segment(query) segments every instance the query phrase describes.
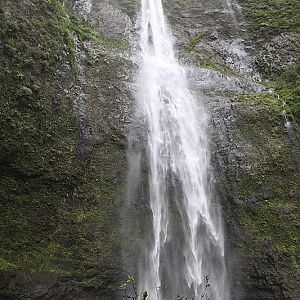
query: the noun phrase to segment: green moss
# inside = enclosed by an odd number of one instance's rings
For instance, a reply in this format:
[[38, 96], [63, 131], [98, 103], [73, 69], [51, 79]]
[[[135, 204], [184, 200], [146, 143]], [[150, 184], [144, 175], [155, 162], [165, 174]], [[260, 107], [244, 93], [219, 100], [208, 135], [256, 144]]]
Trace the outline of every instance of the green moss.
[[[297, 258], [300, 248], [297, 225], [299, 218], [299, 212], [297, 195], [299, 190], [299, 179], [287, 133], [284, 127], [283, 107], [282, 102], [275, 91], [274, 93], [231, 95], [235, 100], [236, 108], [239, 112], [236, 119], [237, 125], [244, 145], [248, 145], [249, 150], [242, 160], [242, 166], [237, 169], [230, 169], [228, 173], [229, 178], [234, 184], [232, 193], [239, 204], [234, 205], [233, 209], [243, 236], [240, 242], [240, 250], [242, 255], [250, 258], [257, 257], [262, 264], [268, 265], [269, 261], [266, 257], [266, 253], [272, 257], [280, 257], [278, 263], [277, 276], [284, 280], [299, 269], [299, 262]], [[263, 272], [267, 273], [262, 266]]]
[[248, 136], [253, 141], [257, 141], [257, 144], [262, 143], [270, 137], [270, 139], [274, 139], [278, 142], [277, 146], [281, 144], [277, 140], [282, 138], [283, 132], [282, 133], [283, 111], [282, 103], [276, 93], [255, 93], [253, 94], [240, 94], [237, 98], [237, 102], [239, 106], [242, 110], [238, 120], [239, 127], [246, 137]]
[[191, 38], [190, 38], [185, 47], [185, 51], [192, 54], [196, 59], [197, 61], [197, 65], [202, 68], [206, 68], [215, 70], [224, 73], [233, 73], [233, 70], [228, 66], [224, 63], [222, 61], [219, 56], [218, 52], [196, 47], [201, 41], [201, 40], [205, 38], [207, 32], [200, 32]]
[[74, 32], [75, 32], [79, 39], [82, 41], [94, 39], [96, 39], [98, 34], [97, 31], [92, 28], [87, 22], [84, 18], [81, 18], [73, 16], [70, 19], [70, 29]]
[[1, 206], [0, 238], [2, 242], [0, 249], [1, 269], [26, 269], [34, 272], [45, 271], [65, 276], [73, 276], [75, 284], [84, 287], [91, 285], [100, 285], [108, 281], [115, 281], [119, 271], [120, 261], [116, 258], [120, 257], [120, 238], [117, 208], [120, 204], [121, 186], [110, 178], [110, 173], [117, 169], [124, 169], [125, 159], [123, 150], [112, 144], [107, 144], [98, 149], [97, 155], [84, 166], [77, 181], [73, 178], [67, 186], [64, 179], [54, 182], [48, 180], [48, 187], [40, 177], [33, 180], [25, 179], [20, 183], [18, 179], [10, 178], [5, 178], [5, 182], [0, 183], [6, 190], [2, 190], [2, 194], [7, 200]]
[[276, 251], [282, 255], [288, 255], [294, 257], [296, 263], [296, 257], [300, 249], [300, 243], [297, 231], [297, 223], [300, 216], [296, 203], [291, 203], [290, 201], [279, 199], [270, 199], [270, 200], [255, 204], [245, 204], [242, 208], [240, 214], [242, 221], [242, 225], [246, 234], [250, 239], [250, 249], [255, 252], [260, 251], [262, 246], [266, 243], [270, 243], [272, 246], [274, 251]]
[[74, 33], [78, 37], [81, 42], [86, 41], [91, 41], [97, 44], [102, 45], [107, 48], [110, 49], [123, 50], [128, 48], [129, 46], [127, 41], [112, 38], [101, 35], [98, 30], [85, 19], [80, 17], [74, 16], [73, 15], [70, 19], [69, 30]]
[[199, 33], [190, 38], [186, 45], [185, 49], [187, 52], [191, 52], [194, 51], [197, 45], [198, 44], [199, 44], [201, 40], [202, 40], [205, 35], [205, 33], [203, 33], [199, 32]]
[[[97, 146], [97, 150], [88, 160], [80, 160], [78, 156], [78, 125], [73, 111], [72, 90], [66, 96], [60, 89], [69, 87], [76, 75], [76, 68], [66, 68], [64, 78], [60, 77], [58, 70], [64, 65], [74, 65], [75, 55], [73, 36], [77, 35], [80, 41], [90, 40], [108, 47], [116, 45], [115, 41], [107, 41], [96, 34], [92, 28], [81, 20], [69, 16], [60, 1], [51, 0], [45, 1], [27, 0], [25, 1], [7, 1], [0, 11], [0, 38], [3, 46], [0, 51], [0, 160], [2, 171], [0, 177], [0, 270], [30, 270], [34, 272], [45, 271], [70, 276], [80, 285], [87, 277], [94, 283], [104, 284], [118, 276], [120, 253], [117, 208], [118, 208], [121, 185], [110, 179], [110, 172], [125, 169], [123, 150], [112, 144]], [[14, 14], [6, 13], [13, 10]]]
[[294, 118], [297, 123], [300, 124], [300, 60], [298, 57], [298, 61], [292, 65], [274, 82], [270, 85], [276, 90], [279, 95], [281, 100], [286, 104], [286, 109], [287, 115], [293, 119]]
[[0, 259], [0, 271], [11, 270], [16, 268], [16, 266], [9, 262], [1, 258]]
[[245, 5], [246, 9], [246, 17], [248, 20], [250, 29], [252, 34], [260, 37], [264, 37], [272, 35], [276, 35], [285, 32], [300, 32], [300, 22], [299, 17], [300, 9], [298, 0], [264, 0], [260, 1], [250, 0], [242, 0], [241, 3]]
[[[276, 93], [266, 93], [262, 94], [246, 94], [238, 96], [237, 103], [240, 112], [237, 120], [237, 124], [241, 132], [246, 143], [252, 145], [250, 154], [248, 160], [244, 162], [250, 165], [251, 169], [240, 169], [240, 176], [248, 180], [242, 180], [237, 186], [239, 195], [248, 198], [255, 192], [258, 197], [262, 197], [264, 187], [268, 187], [274, 191], [278, 197], [284, 197], [284, 192], [287, 187], [293, 188], [296, 184], [297, 180], [288, 170], [293, 160], [290, 152], [286, 134], [283, 126], [284, 120], [282, 103]], [[281, 179], [286, 175], [289, 181]]]
[[[246, 18], [248, 22], [248, 28], [253, 37], [256, 41], [256, 47], [259, 47], [260, 41], [264, 42], [269, 39], [282, 33], [287, 34], [291, 33], [296, 34], [300, 32], [300, 8], [299, 1], [295, 0], [265, 0], [261, 1], [247, 0], [243, 0], [243, 3], [246, 9]], [[274, 81], [270, 84], [278, 93], [282, 101], [287, 104], [286, 109], [287, 114], [299, 124], [300, 118], [300, 93], [299, 88], [300, 84], [299, 75], [300, 69], [299, 56], [297, 61], [291, 65], [283, 72], [282, 71], [275, 75], [269, 64], [262, 67], [262, 73], [263, 73]], [[300, 54], [295, 47], [294, 54], [292, 50], [291, 53], [295, 57]], [[280, 54], [280, 50], [278, 50], [278, 54]]]

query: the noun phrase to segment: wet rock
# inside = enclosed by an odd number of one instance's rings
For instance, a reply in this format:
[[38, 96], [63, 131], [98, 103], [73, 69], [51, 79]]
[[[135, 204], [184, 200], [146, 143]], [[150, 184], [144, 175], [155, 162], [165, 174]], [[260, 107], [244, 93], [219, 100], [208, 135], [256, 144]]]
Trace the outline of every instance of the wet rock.
[[263, 199], [266, 200], [270, 199], [272, 195], [272, 189], [268, 187], [264, 187], [263, 192]]
[[258, 195], [252, 194], [249, 200], [251, 203], [257, 203], [259, 200], [257, 196]]
[[16, 92], [19, 101], [19, 105], [24, 108], [28, 108], [32, 106], [33, 102], [33, 92], [31, 88], [24, 86], [23, 86], [18, 89], [17, 94]]
[[271, 40], [268, 40], [262, 44], [256, 56], [256, 63], [261, 73], [270, 78], [275, 78], [288, 68], [288, 66], [296, 62], [297, 58], [300, 53], [300, 34], [294, 33], [288, 33], [284, 34], [281, 34], [272, 38]]
[[[296, 169], [290, 149], [297, 148], [297, 143], [290, 144], [291, 133], [282, 127], [282, 116], [276, 101], [267, 97], [267, 88], [257, 81], [256, 69], [271, 77], [278, 74], [294, 61], [299, 49], [299, 37], [294, 34], [278, 35], [269, 40], [257, 42], [250, 41], [240, 19], [244, 0], [241, 7], [233, 3], [234, 18], [226, 1], [169, 0], [164, 2], [168, 19], [174, 35], [180, 58], [188, 65], [187, 73], [191, 83], [191, 88], [198, 100], [206, 106], [211, 118], [212, 162], [226, 226], [229, 272], [232, 276], [232, 300], [237, 299], [297, 299], [297, 275], [294, 266], [294, 242], [289, 237], [300, 228], [293, 224], [296, 214], [294, 204], [298, 196]], [[137, 67], [131, 59], [129, 45], [120, 43], [132, 33], [136, 2], [131, 0], [109, 1], [79, 1], [62, 1], [71, 7], [75, 13], [91, 21], [99, 32], [102, 39], [83, 43], [78, 41], [76, 65], [80, 70], [73, 74], [67, 61], [61, 64], [55, 92], [55, 121], [51, 123], [50, 109], [44, 115], [49, 125], [55, 127], [61, 120], [74, 118], [61, 109], [72, 110], [71, 100], [76, 99], [82, 101], [75, 114], [80, 130], [69, 125], [57, 144], [67, 145], [60, 151], [63, 158], [51, 157], [46, 169], [56, 170], [62, 167], [63, 171], [46, 180], [45, 186], [52, 189], [50, 209], [58, 196], [54, 212], [38, 213], [39, 205], [27, 208], [30, 213], [30, 222], [25, 218], [26, 231], [32, 220], [37, 220], [35, 224], [51, 224], [51, 240], [68, 249], [67, 253], [74, 247], [71, 262], [60, 249], [53, 254], [55, 266], [69, 272], [71, 276], [13, 271], [0, 271], [0, 297], [44, 299], [116, 299], [114, 286], [118, 286], [121, 271], [119, 233], [119, 212], [127, 168], [125, 152], [129, 128], [134, 114], [134, 75]], [[33, 96], [40, 90], [50, 88], [44, 82], [37, 88], [22, 87], [17, 92], [24, 106], [29, 107]], [[145, 198], [135, 204], [136, 218], [142, 219], [150, 210]], [[49, 67], [49, 54], [37, 52], [36, 59], [42, 59], [46, 71]], [[0, 41], [0, 46], [10, 55], [16, 55], [19, 50]], [[77, 147], [81, 148], [76, 157], [62, 155]], [[36, 180], [32, 188], [25, 186], [23, 194], [39, 189]], [[43, 186], [37, 199], [43, 199], [50, 191]], [[136, 255], [128, 259], [131, 270], [135, 271]], [[137, 248], [137, 227], [134, 227], [135, 236], [128, 241]], [[33, 245], [43, 244], [43, 239], [32, 236]], [[141, 141], [146, 135], [146, 126], [140, 125]], [[76, 133], [76, 143], [70, 142], [74, 137], [66, 134], [69, 130]], [[147, 195], [146, 182], [137, 194]], [[16, 8], [6, 12], [13, 18], [18, 12]], [[141, 173], [149, 172], [147, 164], [143, 161]], [[56, 135], [50, 135], [40, 143], [52, 141]], [[28, 199], [26, 198], [19, 212], [21, 216]], [[10, 189], [10, 195], [16, 195], [18, 188]], [[70, 171], [84, 166], [78, 174]], [[7, 206], [12, 202], [9, 196], [5, 202]], [[26, 68], [31, 69], [32, 61], [28, 61]], [[8, 34], [14, 35], [20, 29], [16, 29]], [[33, 7], [37, 8], [39, 1], [34, 1]], [[63, 187], [57, 184], [64, 178]], [[62, 267], [56, 260], [61, 257]], [[74, 167], [68, 160], [76, 161]], [[34, 10], [33, 16], [41, 15]], [[14, 215], [17, 210], [11, 210], [10, 214]]]
[[133, 24], [129, 16], [125, 13], [118, 7], [118, 3], [112, 1], [107, 0], [103, 1], [94, 1], [92, 4], [92, 1], [76, 1], [72, 6], [75, 11], [80, 14], [89, 19], [98, 29], [105, 36], [117, 39], [124, 39], [126, 35], [128, 35], [133, 28]]

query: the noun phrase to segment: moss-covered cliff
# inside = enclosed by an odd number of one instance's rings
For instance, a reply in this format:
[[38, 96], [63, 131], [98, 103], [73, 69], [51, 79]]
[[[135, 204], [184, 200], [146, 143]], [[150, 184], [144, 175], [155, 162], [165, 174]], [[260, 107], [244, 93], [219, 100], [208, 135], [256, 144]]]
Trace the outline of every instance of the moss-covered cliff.
[[[126, 137], [133, 109], [131, 77], [134, 68], [129, 59], [128, 33], [132, 32], [132, 22], [138, 5], [136, 0], [108, 1], [93, 0], [91, 11], [83, 10], [82, 1], [36, 0], [0, 0], [0, 195], [0, 297], [14, 299], [116, 299], [116, 293], [122, 274], [120, 217], [126, 172]], [[212, 161], [215, 169], [216, 185], [222, 203], [228, 244], [228, 268], [232, 278], [232, 299], [296, 299], [299, 294], [299, 135], [299, 3], [294, 0], [285, 1], [265, 0], [261, 1], [243, 0], [228, 7], [228, 1], [177, 0], [164, 2], [182, 60], [192, 66], [191, 77], [193, 91], [201, 100], [205, 99], [211, 115]], [[142, 199], [134, 209], [135, 221], [127, 220], [128, 227], [135, 234], [136, 220], [145, 213]], [[129, 255], [126, 266], [130, 271], [135, 269], [135, 255]], [[125, 243], [138, 248], [138, 239], [132, 234]], [[258, 72], [263, 80], [258, 83]]]
[[[110, 57], [122, 51], [123, 42], [100, 34], [81, 17], [75, 16], [60, 0], [39, 1], [35, 0], [5, 1], [0, 4], [0, 97], [1, 133], [0, 160], [1, 164], [0, 203], [0, 282], [0, 298], [5, 295], [14, 299], [49, 298], [74, 299], [78, 297], [106, 299], [114, 299], [114, 294], [117, 289], [121, 263], [120, 259], [119, 210], [125, 171], [125, 159], [122, 133], [115, 129], [113, 134], [105, 133], [104, 123], [108, 122], [112, 126], [117, 120], [109, 120], [107, 115], [100, 115], [98, 94], [85, 85], [90, 76], [100, 77], [97, 83], [105, 85], [107, 102], [117, 97], [117, 73], [124, 74], [121, 57]], [[102, 117], [102, 127], [98, 129], [96, 122], [98, 117]], [[114, 86], [108, 91], [109, 84]]]
[[[299, 158], [299, 95], [299, 5], [294, 1], [246, 1], [241, 1], [239, 10], [234, 5], [237, 26], [221, 36], [226, 40], [233, 40], [242, 36], [244, 47], [252, 57], [252, 66], [261, 76], [261, 83], [266, 88], [250, 91], [218, 92], [217, 103], [211, 104], [214, 142], [213, 160], [216, 170], [218, 186], [224, 209], [224, 216], [227, 229], [228, 253], [232, 284], [233, 297], [240, 299], [297, 299], [299, 292], [299, 212]], [[228, 76], [228, 70], [220, 68], [222, 60], [218, 51], [211, 51], [210, 67]], [[199, 46], [201, 39], [194, 44], [194, 49], [187, 49], [197, 56], [202, 55], [203, 51]], [[209, 29], [202, 39], [203, 43], [210, 42], [211, 37]], [[238, 72], [243, 76], [245, 67]]]
[[[299, 103], [299, 3], [295, 1], [225, 1], [221, 4], [217, 1], [189, 1], [166, 1], [171, 23], [175, 29], [179, 47], [185, 51], [185, 59], [192, 62], [201, 70], [193, 70], [193, 76], [196, 81], [194, 89], [196, 94], [201, 89], [206, 95], [208, 109], [211, 115], [212, 147], [212, 162], [215, 169], [216, 183], [223, 209], [228, 246], [227, 252], [229, 273], [232, 278], [232, 299], [297, 299], [299, 292], [299, 194]], [[199, 93], [199, 99], [204, 96]]]
[[278, 92], [282, 100], [288, 104], [287, 110], [291, 117], [297, 119], [295, 120], [299, 125], [300, 101], [299, 83], [300, 54], [299, 47], [300, 49], [300, 28], [299, 13], [300, 9], [299, 2], [294, 0], [282, 1], [262, 1], [258, 2], [248, 0], [240, 1], [244, 8], [246, 20], [248, 24], [247, 27], [250, 37], [255, 43], [257, 53], [256, 57], [256, 65], [258, 69], [265, 78], [274, 81], [271, 86]]

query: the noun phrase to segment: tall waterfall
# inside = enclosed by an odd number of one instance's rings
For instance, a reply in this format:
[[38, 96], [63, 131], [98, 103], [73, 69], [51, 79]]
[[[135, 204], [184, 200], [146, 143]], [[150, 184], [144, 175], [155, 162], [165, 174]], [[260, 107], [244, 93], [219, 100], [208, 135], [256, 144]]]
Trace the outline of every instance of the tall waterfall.
[[179, 65], [175, 56], [171, 34], [165, 19], [161, 0], [142, 0], [141, 11], [140, 56], [140, 69], [138, 82], [137, 105], [139, 113], [146, 122], [146, 154], [149, 167], [149, 204], [152, 214], [151, 225], [144, 237], [145, 243], [144, 252], [141, 259], [139, 275], [139, 288], [147, 290], [150, 295], [149, 299], [157, 299], [157, 289], [171, 297], [178, 295], [190, 297], [195, 296], [200, 298], [206, 284], [206, 276], [210, 277], [211, 291], [215, 293], [213, 299], [220, 300], [228, 299], [226, 283], [226, 274], [224, 258], [224, 243], [221, 218], [216, 200], [211, 196], [211, 188], [210, 159], [208, 149], [207, 125], [208, 119], [202, 107], [200, 99], [195, 99], [189, 89], [184, 68]]

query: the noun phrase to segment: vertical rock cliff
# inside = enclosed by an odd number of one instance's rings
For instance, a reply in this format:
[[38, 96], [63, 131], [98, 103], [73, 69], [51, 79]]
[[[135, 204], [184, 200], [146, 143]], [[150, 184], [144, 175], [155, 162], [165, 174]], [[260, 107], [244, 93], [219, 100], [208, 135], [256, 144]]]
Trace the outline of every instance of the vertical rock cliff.
[[[143, 217], [146, 199], [134, 199], [130, 212], [132, 219], [123, 220], [123, 201], [126, 197], [126, 180], [128, 165], [126, 155], [128, 133], [134, 113], [134, 77], [136, 66], [132, 56], [136, 34], [135, 25], [139, 4], [136, 0], [46, 0], [0, 0], [0, 198], [0, 299], [117, 299], [119, 286], [125, 275], [136, 271], [136, 253], [143, 241], [137, 226]], [[299, 4], [297, 0], [277, 1], [227, 0], [165, 0], [164, 4], [169, 23], [173, 30], [179, 59], [186, 66], [193, 94], [203, 100], [210, 117], [211, 152], [215, 185], [221, 202], [226, 231], [227, 262], [231, 280], [232, 299], [298, 299], [299, 291], [299, 134]]]

